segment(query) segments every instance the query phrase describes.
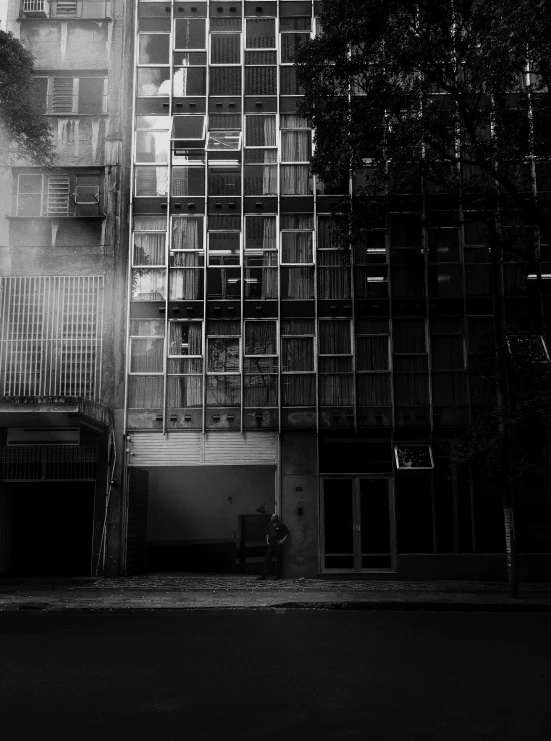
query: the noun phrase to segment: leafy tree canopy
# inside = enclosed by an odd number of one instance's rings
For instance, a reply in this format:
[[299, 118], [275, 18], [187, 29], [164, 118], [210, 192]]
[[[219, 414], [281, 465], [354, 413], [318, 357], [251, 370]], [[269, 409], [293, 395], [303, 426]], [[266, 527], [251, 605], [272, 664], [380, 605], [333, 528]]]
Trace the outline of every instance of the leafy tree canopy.
[[4, 164], [12, 162], [19, 158], [44, 166], [51, 166], [54, 161], [54, 146], [48, 121], [42, 110], [40, 101], [35, 97], [33, 74], [33, 56], [11, 33], [0, 30], [0, 162]]
[[314, 171], [326, 184], [354, 176], [355, 194], [365, 215], [373, 195], [417, 191], [420, 174], [434, 190], [482, 194], [488, 204], [497, 193], [508, 195], [510, 207], [522, 210], [528, 223], [538, 227], [544, 242], [551, 243], [551, 233], [547, 206], [533, 196], [536, 177], [539, 191], [551, 189], [548, 165], [551, 153], [551, 110], [548, 93], [551, 80], [551, 3], [545, 0], [324, 0], [320, 18], [321, 32], [314, 40], [302, 44], [297, 54], [298, 76], [306, 94], [300, 111], [311, 120], [315, 130], [316, 149], [312, 164]]

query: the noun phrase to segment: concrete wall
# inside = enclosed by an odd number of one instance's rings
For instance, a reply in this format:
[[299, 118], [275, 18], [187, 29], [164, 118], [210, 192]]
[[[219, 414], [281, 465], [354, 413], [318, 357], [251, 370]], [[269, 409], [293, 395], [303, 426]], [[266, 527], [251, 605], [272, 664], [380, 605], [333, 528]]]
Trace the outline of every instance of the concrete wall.
[[275, 488], [275, 468], [270, 466], [205, 466], [201, 467], [151, 467], [147, 469], [149, 474], [148, 522], [147, 537], [148, 543], [174, 543], [186, 541], [236, 539], [238, 535], [238, 515], [256, 514], [256, 509], [264, 505], [267, 513], [274, 512]]
[[[318, 490], [319, 486], [317, 452], [317, 437], [315, 432], [284, 432], [281, 436], [281, 518], [290, 530], [290, 536], [284, 547], [283, 568], [285, 578], [315, 577], [319, 572], [318, 560], [318, 541], [319, 523]], [[299, 515], [296, 508], [302, 504], [303, 514]]]

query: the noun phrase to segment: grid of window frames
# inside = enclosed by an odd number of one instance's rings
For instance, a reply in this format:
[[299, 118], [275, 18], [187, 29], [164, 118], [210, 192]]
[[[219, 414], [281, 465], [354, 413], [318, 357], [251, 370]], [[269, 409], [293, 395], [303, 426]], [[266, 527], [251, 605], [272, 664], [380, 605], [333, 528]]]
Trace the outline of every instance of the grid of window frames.
[[[342, 249], [342, 240], [330, 215], [329, 197], [349, 193], [350, 182], [326, 186], [311, 175], [312, 131], [295, 107], [301, 96], [293, 61], [297, 48], [314, 33], [313, 6], [304, 2], [257, 5], [224, 0], [172, 5], [138, 2], [135, 98], [133, 232], [131, 254], [131, 313], [129, 408], [162, 412], [164, 426], [174, 410], [201, 409], [192, 422], [208, 428], [216, 410], [242, 408], [234, 423], [243, 428], [246, 410], [274, 410], [269, 426], [286, 426], [284, 409], [319, 409], [318, 425], [328, 410], [341, 411], [344, 425], [405, 424], [418, 413], [427, 421], [455, 411], [476, 403], [476, 382], [467, 383], [467, 367], [475, 376], [485, 340], [491, 333], [491, 267], [484, 227], [475, 212], [462, 214], [439, 206], [428, 211], [423, 225], [419, 207], [387, 215], [387, 226], [362, 232], [351, 250]], [[46, 187], [22, 179], [17, 197], [38, 202]], [[428, 299], [448, 302], [445, 316], [428, 307]], [[61, 94], [51, 81], [45, 80], [44, 95]], [[82, 91], [73, 76], [70, 105], [75, 107], [75, 90]], [[511, 270], [507, 280], [518, 293], [518, 280]]]

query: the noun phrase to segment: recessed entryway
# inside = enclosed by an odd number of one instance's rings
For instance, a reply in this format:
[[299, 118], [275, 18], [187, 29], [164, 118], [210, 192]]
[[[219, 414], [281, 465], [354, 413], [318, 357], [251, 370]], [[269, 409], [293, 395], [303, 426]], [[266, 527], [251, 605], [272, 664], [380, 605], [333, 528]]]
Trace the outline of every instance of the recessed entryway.
[[91, 566], [95, 483], [91, 481], [64, 481], [60, 482], [28, 482], [4, 483], [3, 500], [0, 510], [4, 519], [2, 530], [7, 541], [4, 559], [4, 572], [15, 576], [91, 576]]
[[396, 570], [395, 526], [392, 478], [387, 476], [328, 476], [321, 479], [321, 534], [321, 572], [392, 572]]

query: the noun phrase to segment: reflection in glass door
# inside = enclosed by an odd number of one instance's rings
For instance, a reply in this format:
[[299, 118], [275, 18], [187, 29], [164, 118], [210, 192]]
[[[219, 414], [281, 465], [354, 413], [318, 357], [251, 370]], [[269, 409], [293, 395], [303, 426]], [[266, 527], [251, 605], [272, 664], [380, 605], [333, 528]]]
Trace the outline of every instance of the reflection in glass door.
[[395, 535], [392, 481], [389, 477], [375, 476], [351, 476], [347, 477], [327, 477], [322, 480], [321, 521], [322, 527], [322, 571], [334, 570], [354, 572], [367, 571], [395, 571]]

